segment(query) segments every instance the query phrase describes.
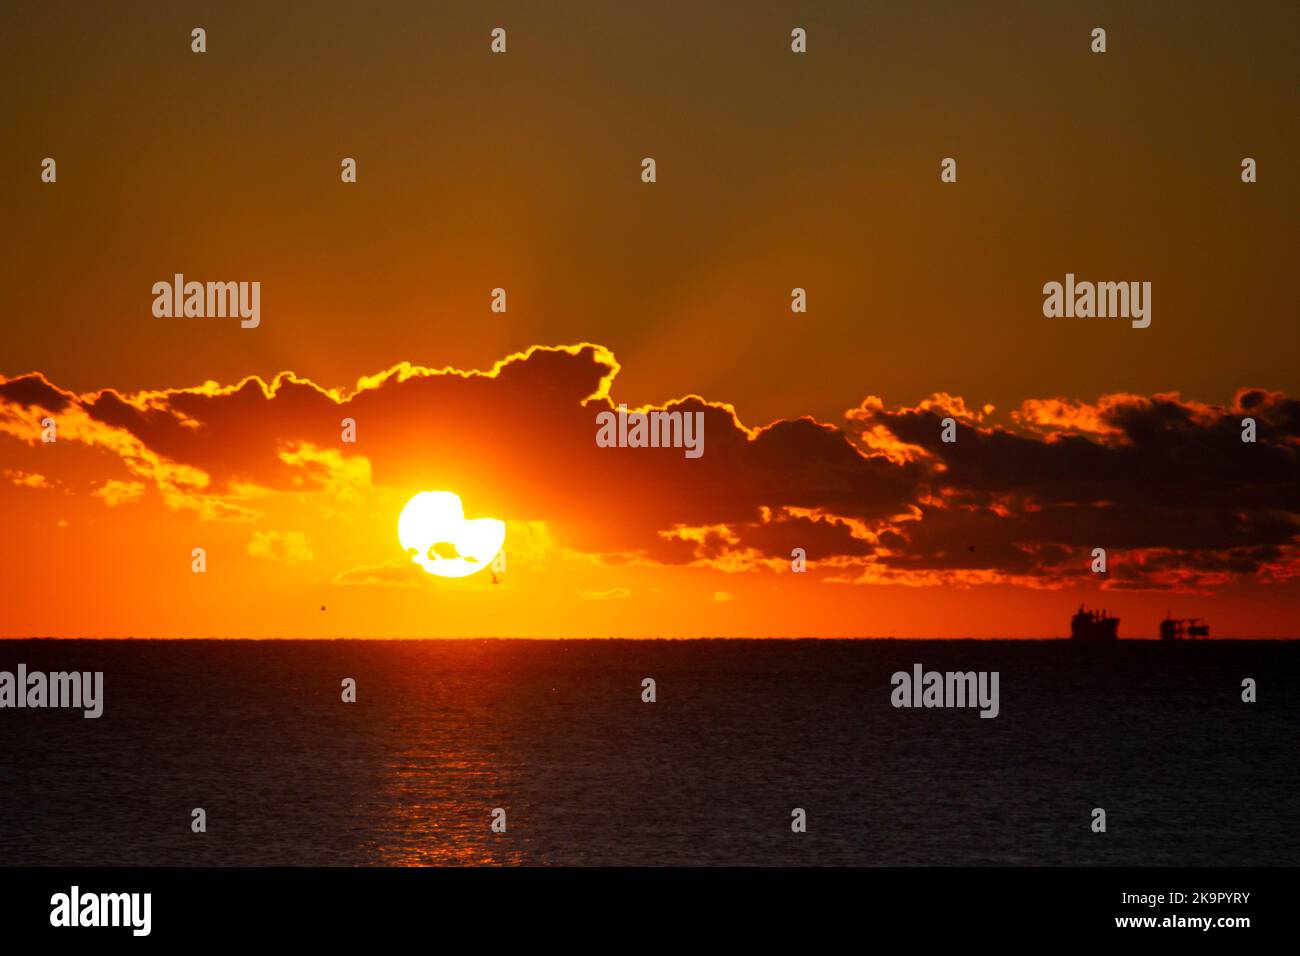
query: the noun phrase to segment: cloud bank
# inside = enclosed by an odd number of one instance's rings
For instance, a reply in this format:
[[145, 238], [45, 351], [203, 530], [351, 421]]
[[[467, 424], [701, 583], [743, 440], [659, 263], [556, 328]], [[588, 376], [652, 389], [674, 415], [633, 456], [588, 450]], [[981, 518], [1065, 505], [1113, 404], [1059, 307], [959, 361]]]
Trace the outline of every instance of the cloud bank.
[[[607, 348], [587, 344], [532, 348], [480, 372], [402, 364], [338, 390], [283, 372], [275, 378], [124, 394], [111, 388], [76, 395], [36, 372], [0, 381], [0, 435], [39, 445], [46, 417], [56, 421], [58, 440], [94, 448], [106, 463], [94, 479], [60, 474], [56, 458], [44, 472], [48, 481], [101, 499], [112, 508], [156, 494], [167, 507], [210, 521], [256, 521], [261, 496], [318, 491], [342, 508], [364, 502], [373, 489], [453, 488], [473, 500], [475, 512], [515, 521], [542, 522], [560, 546], [610, 562], [705, 566], [735, 572], [788, 571], [792, 549], [804, 548], [810, 569], [839, 584], [973, 585], [996, 582], [1055, 589], [1089, 578], [1092, 548], [1108, 549], [1107, 588], [1208, 591], [1246, 577], [1267, 583], [1296, 576], [1300, 508], [1300, 402], [1277, 392], [1243, 388], [1224, 407], [1182, 399], [1176, 394], [1100, 396], [1094, 403], [1056, 397], [1026, 400], [1006, 417], [942, 392], [914, 407], [891, 407], [872, 395], [834, 424], [800, 416], [748, 428], [728, 403], [691, 395], [639, 410], [698, 412], [704, 415], [705, 455], [689, 460], [674, 448], [601, 448], [595, 443], [596, 413], [614, 409], [619, 364]], [[302, 560], [309, 547], [295, 538], [261, 536], [258, 555], [281, 560]], [[956, 442], [942, 442], [943, 419], [956, 421]], [[356, 443], [342, 442], [343, 419], [355, 421]], [[1244, 418], [1255, 420], [1256, 441], [1242, 442]], [[377, 568], [365, 579], [382, 584], [388, 569]]]

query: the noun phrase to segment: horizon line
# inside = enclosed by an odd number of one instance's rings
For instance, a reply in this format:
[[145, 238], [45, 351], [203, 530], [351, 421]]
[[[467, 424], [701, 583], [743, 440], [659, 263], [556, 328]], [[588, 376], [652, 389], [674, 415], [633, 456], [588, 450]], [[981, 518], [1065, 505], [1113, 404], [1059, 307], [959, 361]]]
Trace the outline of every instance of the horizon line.
[[744, 641], [967, 641], [994, 642], [1059, 642], [1093, 647], [1110, 646], [1116, 643], [1143, 643], [1198, 644], [1254, 642], [1300, 642], [1300, 636], [1246, 637], [1223, 637], [1165, 640], [1158, 637], [1128, 637], [1102, 643], [1078, 641], [1068, 637], [986, 637], [964, 636], [953, 637], [843, 636], [767, 636], [705, 635], [689, 637], [657, 636], [585, 636], [579, 635], [526, 637], [491, 635], [437, 636], [409, 637], [357, 636], [313, 637], [253, 636], [215, 637], [79, 636], [0, 636], [0, 641], [137, 641], [164, 642], [211, 641], [295, 641], [376, 641], [397, 642], [420, 641]]

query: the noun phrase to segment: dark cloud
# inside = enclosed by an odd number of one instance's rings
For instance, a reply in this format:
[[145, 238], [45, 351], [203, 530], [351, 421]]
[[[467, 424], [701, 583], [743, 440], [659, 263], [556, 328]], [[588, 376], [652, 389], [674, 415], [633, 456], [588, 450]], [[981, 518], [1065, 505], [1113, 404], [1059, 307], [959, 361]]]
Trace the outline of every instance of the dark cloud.
[[51, 386], [44, 377], [35, 372], [7, 380], [0, 380], [0, 400], [27, 408], [39, 408], [52, 412], [59, 412], [66, 407], [71, 399], [69, 395]]
[[[881, 540], [893, 553], [882, 561], [903, 568], [989, 568], [1010, 574], [1064, 577], [1086, 575], [1092, 547], [1105, 547], [1112, 559], [1113, 584], [1164, 586], [1161, 579], [1179, 575], [1290, 573], [1300, 522], [1300, 403], [1273, 392], [1245, 390], [1226, 408], [1184, 401], [1175, 396], [1109, 396], [1095, 406], [1073, 406], [1071, 422], [1046, 414], [1041, 403], [1027, 402], [1018, 416], [1023, 431], [986, 425], [974, 415], [958, 421], [956, 442], [942, 442], [942, 421], [951, 412], [933, 405], [891, 411], [870, 403], [850, 415], [850, 428], [865, 442], [881, 427], [903, 444], [918, 447], [929, 466], [925, 490], [937, 504], [923, 505], [921, 522], [903, 524]], [[1256, 420], [1257, 442], [1242, 442], [1242, 419], [1248, 414]]]
[[[79, 397], [60, 391], [37, 374], [0, 382], [0, 410], [11, 433], [32, 441], [26, 408], [82, 414], [109, 433], [128, 433], [135, 441], [98, 443], [198, 469], [210, 478], [204, 493], [218, 496], [248, 485], [280, 490], [327, 487], [336, 462], [364, 455], [374, 484], [403, 490], [452, 489], [466, 497], [467, 513], [547, 522], [560, 544], [622, 560], [712, 564], [733, 569], [786, 560], [797, 546], [816, 562], [861, 569], [862, 580], [899, 579], [911, 574], [1050, 584], [1086, 576], [1093, 547], [1108, 549], [1111, 587], [1196, 587], [1238, 577], [1282, 578], [1294, 573], [1300, 510], [1300, 403], [1276, 392], [1243, 389], [1229, 406], [1210, 406], [1170, 396], [1109, 395], [1093, 403], [1029, 400], [1002, 426], [947, 395], [913, 408], [890, 409], [870, 398], [838, 427], [801, 417], [748, 429], [727, 405], [688, 395], [658, 409], [704, 416], [704, 455], [688, 459], [680, 448], [601, 448], [595, 442], [597, 412], [615, 409], [618, 362], [601, 346], [533, 348], [482, 373], [400, 366], [339, 392], [285, 373], [275, 379], [125, 395], [109, 389]], [[941, 442], [942, 419], [950, 414], [958, 420], [956, 443]], [[342, 419], [356, 420], [357, 444], [341, 443]], [[1243, 416], [1256, 420], [1257, 442], [1241, 441]]]

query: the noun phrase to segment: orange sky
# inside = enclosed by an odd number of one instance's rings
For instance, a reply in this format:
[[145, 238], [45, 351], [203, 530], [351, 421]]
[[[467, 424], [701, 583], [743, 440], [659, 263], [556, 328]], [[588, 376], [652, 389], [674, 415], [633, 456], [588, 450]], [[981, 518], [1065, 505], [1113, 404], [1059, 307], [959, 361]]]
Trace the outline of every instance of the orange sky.
[[[1017, 4], [988, 11], [953, 2], [874, 11], [857, 4], [632, 7], [604, 4], [462, 6], [317, 4], [310, 14], [256, 4], [5, 7], [0, 50], [15, 81], [0, 91], [7, 135], [0, 159], [5, 329], [0, 357], [0, 491], [4, 636], [1060, 635], [1080, 599], [1120, 612], [1122, 636], [1152, 636], [1164, 611], [1208, 617], [1220, 635], [1295, 635], [1300, 362], [1295, 271], [1300, 186], [1287, 167], [1300, 152], [1292, 43], [1300, 8], [1279, 1], [1227, 19], [1216, 4]], [[508, 573], [443, 582], [403, 564], [395, 521], [414, 492], [455, 490], [470, 514], [507, 520]], [[706, 454], [595, 447], [595, 411], [616, 404], [666, 406], [688, 395], [707, 417]], [[1153, 283], [1153, 324], [1043, 317], [1041, 286], [1065, 276]], [[262, 323], [153, 317], [151, 286], [179, 271], [191, 279], [262, 282]], [[1110, 549], [1108, 578], [1087, 571], [1092, 546]], [[956, 446], [936, 443], [945, 415], [961, 423]], [[489, 54], [488, 30], [509, 29], [509, 53]], [[1107, 26], [1110, 51], [1090, 54], [1088, 30]], [[1247, 410], [1261, 423], [1257, 445], [1238, 439]], [[809, 54], [789, 52], [793, 25], [808, 29]], [[958, 183], [939, 183], [941, 157], [958, 158]], [[358, 159], [358, 183], [339, 183], [341, 157]], [[357, 417], [358, 443], [340, 443], [339, 419]], [[1239, 182], [1241, 157], [1258, 159], [1259, 182]], [[808, 289], [808, 314], [790, 314], [792, 287]], [[208, 53], [190, 53], [189, 31], [207, 28]], [[808, 549], [808, 573], [789, 572], [794, 546]], [[658, 182], [640, 182], [641, 157], [657, 158]], [[39, 441], [46, 413], [59, 420], [59, 441]], [[190, 550], [208, 551], [208, 573], [190, 573]], [[58, 183], [39, 181], [45, 156], [58, 159]], [[494, 287], [509, 291], [505, 315], [488, 310]]]
[[[2, 572], [13, 585], [3, 626], [8, 634], [179, 636], [355, 636], [1053, 635], [1077, 600], [1098, 601], [1130, 619], [1129, 636], [1150, 633], [1164, 608], [1214, 619], [1222, 633], [1287, 634], [1296, 596], [1295, 493], [1299, 403], [1278, 393], [1242, 392], [1228, 408], [1163, 396], [1112, 395], [1096, 403], [1027, 402], [1006, 417], [941, 394], [913, 408], [888, 408], [871, 396], [835, 424], [800, 418], [747, 427], [728, 405], [689, 397], [664, 408], [703, 416], [704, 452], [693, 460], [679, 448], [598, 447], [596, 414], [616, 404], [620, 364], [603, 346], [529, 349], [479, 373], [400, 366], [336, 391], [293, 376], [124, 395], [111, 390], [73, 395], [35, 374], [0, 382], [0, 427], [7, 452], [0, 497], [13, 521]], [[410, 496], [427, 489], [458, 492], [469, 518], [494, 517], [507, 522], [506, 573], [443, 581], [415, 567], [396, 541], [396, 519]], [[1258, 423], [1259, 442], [1241, 443], [1239, 422], [1248, 413]], [[1092, 547], [1108, 549], [1108, 574], [1092, 573]], [[939, 440], [946, 416], [956, 423], [956, 443]], [[807, 554], [807, 571], [791, 569], [795, 547]], [[206, 572], [191, 569], [196, 546], [206, 552]], [[345, 419], [356, 423], [356, 442], [344, 441]], [[55, 442], [43, 441], [46, 420], [56, 422]]]

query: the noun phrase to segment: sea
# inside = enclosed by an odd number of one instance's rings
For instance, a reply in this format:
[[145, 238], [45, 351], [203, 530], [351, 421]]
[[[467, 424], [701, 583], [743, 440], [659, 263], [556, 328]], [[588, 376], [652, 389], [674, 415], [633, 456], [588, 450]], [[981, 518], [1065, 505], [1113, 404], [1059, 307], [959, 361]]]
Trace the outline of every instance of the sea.
[[[1091, 648], [1059, 640], [20, 640], [0, 641], [0, 670], [104, 672], [104, 715], [87, 720], [79, 710], [0, 709], [0, 865], [577, 866], [1296, 865], [1300, 859], [1300, 643], [1285, 641], [1123, 641]], [[998, 672], [998, 715], [981, 719], [978, 708], [895, 708], [892, 674], [924, 670]], [[1245, 680], [1254, 681], [1256, 701], [1242, 701]], [[355, 702], [343, 700], [347, 680], [355, 681]]]

